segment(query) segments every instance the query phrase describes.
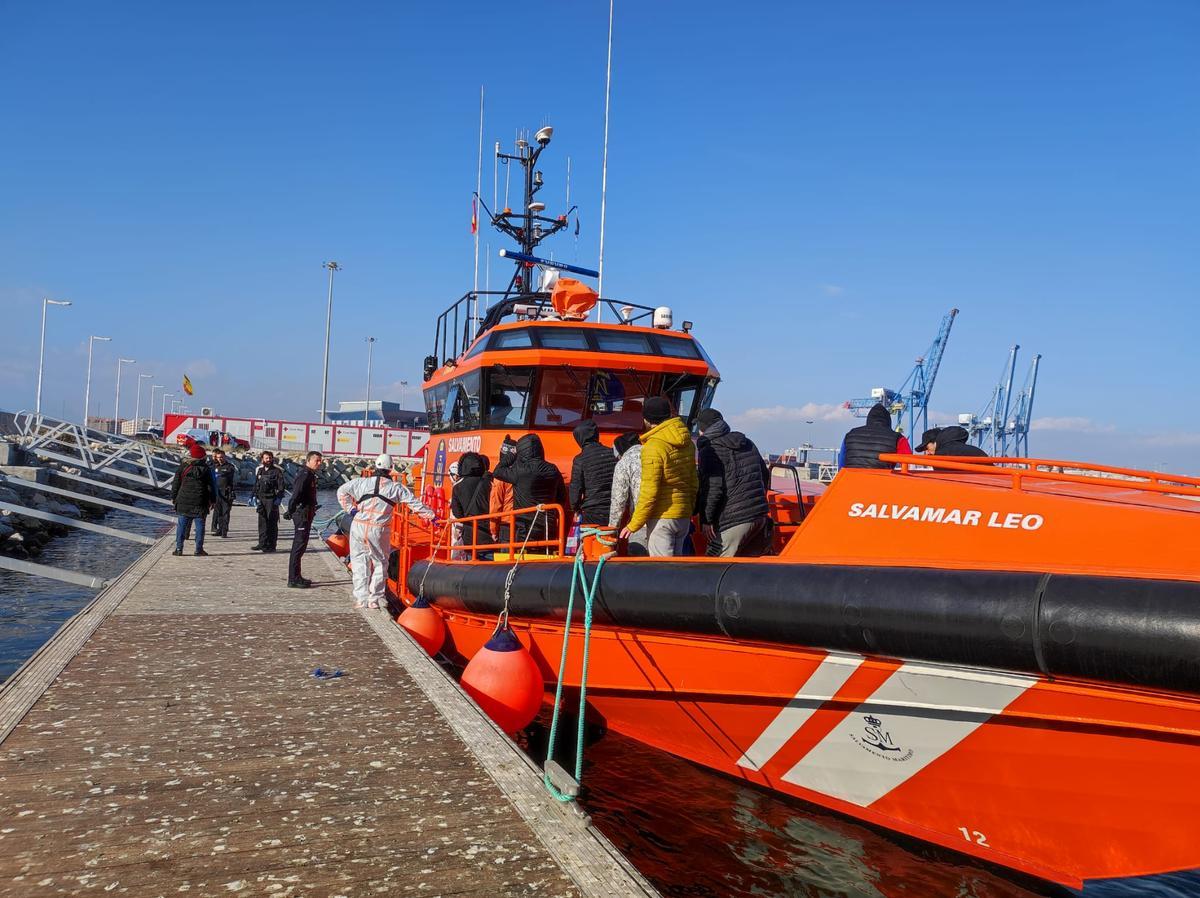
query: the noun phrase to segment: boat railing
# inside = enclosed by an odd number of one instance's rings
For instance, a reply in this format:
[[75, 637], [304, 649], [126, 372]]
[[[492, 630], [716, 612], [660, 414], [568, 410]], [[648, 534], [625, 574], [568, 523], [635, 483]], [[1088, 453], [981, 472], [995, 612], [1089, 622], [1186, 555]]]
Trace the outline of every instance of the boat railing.
[[[538, 557], [563, 557], [566, 549], [565, 514], [563, 507], [557, 504], [546, 504], [457, 519], [426, 521], [404, 504], [399, 507], [392, 524], [391, 545], [396, 557], [394, 588], [397, 594], [407, 599], [415, 598], [407, 587], [407, 577], [414, 563], [422, 560], [451, 561], [484, 561], [482, 553], [490, 553], [494, 561], [496, 554], [506, 553], [510, 560], [531, 560]], [[540, 521], [547, 521], [544, 539], [516, 539], [516, 520], [523, 515], [538, 515]], [[476, 523], [485, 524], [490, 534], [490, 524], [495, 523], [507, 528], [508, 538], [485, 543], [476, 541]], [[454, 525], [462, 525], [461, 533], [472, 541], [454, 544]]]
[[[438, 316], [435, 333], [434, 350], [437, 366], [455, 360], [467, 351], [476, 338], [506, 317], [516, 314], [516, 306], [522, 306], [529, 317], [550, 317], [553, 313], [551, 294], [546, 292], [516, 293], [508, 291], [468, 291]], [[607, 307], [612, 321], [626, 325], [647, 324], [653, 321], [655, 307], [625, 301], [600, 297], [597, 306]]]
[[1031, 481], [1117, 486], [1141, 492], [1200, 498], [1200, 478], [1104, 465], [1061, 460], [1002, 457], [939, 456], [882, 454], [880, 460], [898, 465], [901, 474], [919, 474], [923, 471], [983, 474], [1007, 480], [1012, 489], [1020, 491]]
[[[447, 522], [448, 527], [460, 526], [460, 540], [456, 543], [451, 539], [449, 543], [435, 548], [433, 556], [441, 561], [468, 561], [491, 560], [490, 558], [480, 558], [480, 553], [504, 553], [512, 560], [518, 560], [528, 554], [540, 556], [565, 555], [566, 534], [564, 526], [565, 512], [562, 506], [557, 504], [542, 505], [453, 519]], [[534, 516], [536, 521], [530, 521], [530, 526], [538, 528], [546, 537], [541, 539], [516, 539], [516, 520], [523, 516]], [[507, 528], [508, 540], [491, 539], [491, 527], [493, 523]], [[488, 533], [489, 541], [477, 542], [480, 529]]]

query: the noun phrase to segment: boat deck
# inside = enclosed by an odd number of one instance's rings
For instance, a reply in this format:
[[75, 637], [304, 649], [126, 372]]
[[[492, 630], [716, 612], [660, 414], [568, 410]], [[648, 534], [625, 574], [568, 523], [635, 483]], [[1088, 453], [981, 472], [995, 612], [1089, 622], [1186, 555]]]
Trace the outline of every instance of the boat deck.
[[[285, 586], [290, 527], [284, 522], [278, 554], [253, 553], [254, 510], [235, 506], [230, 539], [207, 539], [208, 558], [172, 557], [173, 534], [164, 538], [58, 634], [0, 690], [0, 897], [56, 894], [342, 896], [389, 894], [518, 895], [654, 895], [654, 890], [587, 821], [546, 795], [535, 767], [384, 613], [353, 611], [347, 573], [315, 538], [304, 568], [320, 588], [293, 591]], [[314, 679], [316, 667], [344, 671], [337, 679]]]

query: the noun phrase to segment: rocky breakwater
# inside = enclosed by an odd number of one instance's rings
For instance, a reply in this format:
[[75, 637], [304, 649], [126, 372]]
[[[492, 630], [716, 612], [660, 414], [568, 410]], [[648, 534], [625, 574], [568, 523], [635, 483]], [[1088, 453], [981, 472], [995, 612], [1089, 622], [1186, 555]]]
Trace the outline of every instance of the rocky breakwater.
[[[79, 474], [81, 470], [68, 465], [47, 462], [42, 464], [13, 466], [0, 473], [0, 501], [72, 519], [94, 521], [104, 517], [110, 508], [87, 501], [87, 496], [128, 503], [130, 498], [124, 494], [85, 484], [66, 478], [54, 477], [58, 470]], [[24, 560], [38, 557], [51, 539], [69, 534], [72, 529], [68, 524], [47, 520], [5, 509], [0, 511], [0, 554]], [[73, 491], [82, 495], [71, 499], [13, 484], [20, 480], [33, 480]], [[86, 475], [93, 479], [110, 480], [109, 476], [93, 472]]]

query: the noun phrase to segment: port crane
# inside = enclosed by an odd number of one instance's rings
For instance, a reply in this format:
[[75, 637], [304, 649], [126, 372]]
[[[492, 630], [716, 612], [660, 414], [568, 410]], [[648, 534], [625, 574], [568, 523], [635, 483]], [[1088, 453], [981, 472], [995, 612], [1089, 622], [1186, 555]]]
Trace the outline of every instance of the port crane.
[[843, 405], [857, 417], [865, 417], [871, 407], [877, 404], [883, 404], [893, 416], [895, 426], [904, 433], [919, 435], [928, 428], [928, 403], [952, 327], [959, 310], [952, 307], [943, 318], [933, 342], [927, 351], [917, 358], [913, 369], [897, 389], [890, 389], [882, 387], [872, 388], [870, 398], [850, 400]]
[[1034, 356], [1024, 382], [1017, 394], [1013, 395], [1013, 387], [1020, 344], [1013, 344], [998, 381], [987, 404], [979, 414], [959, 414], [959, 423], [969, 431], [970, 441], [995, 457], [1028, 457], [1028, 435], [1041, 355]]

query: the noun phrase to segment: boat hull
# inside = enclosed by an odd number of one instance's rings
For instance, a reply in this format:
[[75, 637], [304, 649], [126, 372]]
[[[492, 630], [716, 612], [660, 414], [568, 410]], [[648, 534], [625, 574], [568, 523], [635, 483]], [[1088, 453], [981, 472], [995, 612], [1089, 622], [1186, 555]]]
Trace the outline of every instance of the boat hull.
[[[1039, 676], [692, 634], [601, 626], [593, 631], [587, 682], [589, 712], [615, 731], [744, 781], [1035, 876], [1075, 887], [1087, 880], [1133, 877], [1200, 867], [1200, 849], [1188, 824], [1200, 806], [1194, 784], [1200, 768], [1200, 704], [1185, 696], [1084, 683], [1055, 681]], [[470, 659], [495, 627], [495, 616], [466, 608], [453, 596], [438, 596], [450, 633], [449, 651]], [[512, 623], [553, 689], [564, 635], [561, 620], [512, 617]], [[581, 629], [575, 625], [563, 685], [576, 689], [581, 681]]]

